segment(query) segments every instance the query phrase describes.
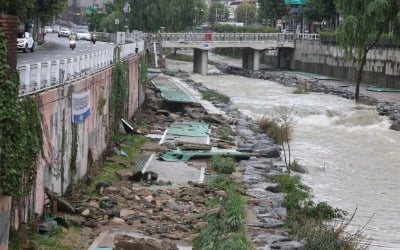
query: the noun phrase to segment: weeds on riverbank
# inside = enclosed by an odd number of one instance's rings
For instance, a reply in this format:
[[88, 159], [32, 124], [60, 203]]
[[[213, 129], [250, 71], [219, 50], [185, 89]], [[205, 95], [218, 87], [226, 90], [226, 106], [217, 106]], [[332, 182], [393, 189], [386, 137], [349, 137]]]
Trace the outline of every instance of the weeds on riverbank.
[[269, 118], [263, 115], [258, 121], [258, 126], [262, 129], [271, 137], [282, 147], [284, 159], [286, 167], [287, 172], [290, 174], [292, 170], [291, 152], [290, 143], [294, 127], [296, 125], [297, 121], [295, 117], [294, 109], [288, 107], [282, 106], [276, 108], [276, 112], [274, 118]]
[[[39, 250], [51, 250], [56, 249], [61, 250], [80, 249], [85, 247], [83, 242], [78, 242], [70, 239], [78, 239], [77, 235], [80, 235], [82, 230], [80, 228], [72, 227], [68, 229], [65, 229], [61, 227], [58, 227], [51, 230], [46, 234], [37, 234], [30, 230], [27, 232], [28, 240], [26, 244], [22, 245], [21, 238], [19, 232], [11, 231], [9, 239], [9, 249], [12, 250], [41, 249]], [[68, 236], [73, 236], [69, 237], [69, 241], [64, 239]]]
[[296, 160], [294, 160], [291, 164], [291, 170], [298, 173], [307, 173], [307, 171], [305, 167]]
[[[272, 178], [278, 185], [280, 191], [286, 194], [285, 198], [282, 204], [287, 210], [286, 225], [292, 229], [293, 234], [297, 239], [305, 241], [305, 249], [325, 249], [329, 250], [344, 249], [365, 249], [365, 245], [361, 244], [362, 236], [362, 230], [351, 235], [345, 231], [350, 222], [344, 224], [346, 212], [340, 209], [332, 207], [325, 202], [316, 203], [310, 199], [309, 189], [306, 185], [302, 184], [299, 176], [279, 175]], [[326, 221], [331, 221], [337, 219], [342, 222], [338, 224], [326, 223]]]
[[218, 130], [218, 132], [219, 138], [223, 140], [228, 141], [230, 142], [234, 140], [235, 133], [233, 132], [231, 128], [227, 127], [223, 127]]
[[101, 182], [106, 183], [110, 185], [117, 183], [119, 179], [115, 173], [119, 170], [126, 169], [126, 165], [130, 163], [135, 156], [142, 145], [148, 141], [147, 137], [136, 135], [115, 135], [113, 139], [114, 143], [119, 143], [121, 150], [128, 156], [118, 155], [118, 154], [111, 156], [109, 160], [102, 163], [95, 175], [91, 177], [89, 185], [85, 180], [80, 180], [77, 184], [79, 190], [91, 195], [98, 195], [96, 188], [96, 185]]
[[210, 89], [206, 90], [207, 91], [202, 92], [202, 98], [209, 101], [220, 101], [224, 103], [229, 103], [230, 101], [230, 97], [224, 94], [222, 94], [214, 90]]
[[308, 94], [312, 91], [311, 90], [306, 84], [300, 84], [298, 85], [297, 85], [295, 90], [292, 91], [292, 94]]
[[235, 171], [236, 163], [234, 159], [229, 157], [215, 156], [214, 155], [211, 159], [210, 164], [213, 170], [220, 174], [230, 174], [234, 172]]
[[198, 235], [194, 238], [193, 242], [196, 249], [206, 249], [210, 250], [229, 249], [235, 250], [252, 249], [251, 242], [246, 235], [244, 228], [244, 220], [246, 213], [246, 203], [241, 195], [242, 189], [238, 184], [227, 175], [220, 175], [215, 180], [213, 186], [226, 192], [225, 197], [217, 197], [211, 200], [210, 201], [209, 206], [214, 208], [220, 206], [221, 209], [211, 214], [206, 215], [204, 218], [207, 223], [207, 227], [201, 230]]

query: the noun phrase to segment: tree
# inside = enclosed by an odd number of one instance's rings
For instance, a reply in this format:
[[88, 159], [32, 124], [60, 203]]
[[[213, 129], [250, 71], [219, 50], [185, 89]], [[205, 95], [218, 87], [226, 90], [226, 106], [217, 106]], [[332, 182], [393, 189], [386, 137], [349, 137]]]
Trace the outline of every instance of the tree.
[[226, 21], [229, 17], [229, 10], [223, 3], [219, 2], [215, 2], [211, 4], [209, 11], [209, 15], [208, 20], [213, 24], [222, 21]]
[[[121, 20], [124, 25], [125, 15], [122, 10], [127, 1], [132, 7], [133, 5], [131, 13], [127, 16], [129, 28], [149, 32], [159, 31], [160, 27], [164, 27], [169, 31], [182, 31], [195, 25], [195, 23], [201, 23], [204, 19], [206, 5], [204, 0], [114, 0], [113, 2], [106, 5], [105, 15], [101, 16], [100, 29], [105, 29], [110, 32], [116, 31], [116, 25], [113, 23], [116, 18]], [[90, 18], [96, 19], [98, 18], [94, 16]], [[101, 15], [99, 12], [95, 15]]]
[[345, 57], [350, 60], [355, 58], [357, 62], [357, 81], [355, 93], [355, 99], [359, 100], [359, 90], [363, 72], [364, 66], [366, 62], [367, 55], [371, 48], [375, 46], [384, 33], [389, 31], [389, 27], [393, 27], [394, 33], [399, 37], [400, 25], [400, 2], [397, 0], [336, 0], [337, 7], [344, 15], [343, 23], [339, 27], [337, 38], [338, 38], [339, 46], [343, 49]]
[[288, 13], [288, 5], [284, 5], [284, 1], [280, 0], [259, 0], [259, 12], [258, 14], [260, 19], [269, 19], [273, 27], [274, 26], [275, 26], [277, 20], [280, 19]]
[[246, 0], [239, 5], [235, 12], [236, 19], [238, 22], [242, 22], [246, 24], [245, 25], [251, 24], [255, 22], [257, 15], [257, 9], [255, 5], [256, 4], [250, 3], [250, 2]]
[[36, 18], [40, 18], [43, 22], [47, 23], [52, 18], [61, 12], [65, 6], [66, 2], [65, 0], [0, 0], [0, 10], [8, 14], [18, 16], [21, 21], [24, 22], [30, 21]]
[[308, 0], [303, 8], [303, 13], [305, 18], [310, 21], [316, 21], [320, 22], [324, 20], [325, 20], [329, 21], [330, 25], [330, 26], [334, 26], [335, 22], [335, 17], [337, 12], [334, 0]]

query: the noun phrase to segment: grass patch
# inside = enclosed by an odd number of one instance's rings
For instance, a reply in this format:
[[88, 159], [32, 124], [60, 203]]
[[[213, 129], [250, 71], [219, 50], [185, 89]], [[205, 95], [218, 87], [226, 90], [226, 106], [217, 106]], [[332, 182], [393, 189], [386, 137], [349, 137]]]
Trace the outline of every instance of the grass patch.
[[48, 232], [49, 233], [45, 235], [37, 234], [32, 231], [28, 231], [28, 243], [26, 246], [22, 246], [20, 236], [18, 232], [11, 232], [9, 240], [9, 249], [14, 250], [32, 249], [45, 250], [51, 250], [55, 249], [62, 250], [66, 250], [77, 249], [81, 247], [81, 242], [77, 242], [71, 241], [66, 242], [62, 239], [70, 232], [79, 235], [80, 233], [80, 229], [74, 227], [69, 229], [65, 229], [61, 227], [58, 227]]
[[297, 85], [296, 89], [292, 91], [292, 94], [309, 94], [311, 91], [312, 90], [305, 85]]
[[374, 106], [376, 105], [376, 101], [373, 100], [369, 98], [361, 97], [360, 96], [359, 100], [356, 101], [357, 104], [363, 104], [369, 106]]
[[[79, 189], [84, 190], [91, 195], [97, 195], [96, 186], [97, 182], [105, 182], [111, 185], [117, 183], [120, 179], [116, 176], [115, 172], [122, 169], [125, 169], [125, 167], [117, 163], [111, 162], [104, 162], [96, 175], [92, 180], [89, 186], [82, 180], [77, 183]], [[122, 145], [121, 148], [128, 156], [128, 157], [121, 155], [115, 155], [111, 158], [132, 162], [135, 156], [140, 149], [143, 144], [149, 141], [149, 139], [143, 136], [135, 135], [128, 135], [124, 136], [118, 135], [113, 138], [113, 142], [118, 142]]]
[[226, 175], [221, 175], [216, 178], [214, 186], [219, 189], [224, 190], [227, 194], [224, 199], [214, 198], [209, 202], [214, 206], [221, 205], [224, 211], [206, 215], [204, 219], [208, 224], [208, 226], [200, 231], [198, 235], [194, 238], [193, 242], [196, 249], [207, 249], [212, 250], [229, 249], [242, 250], [253, 249], [250, 241], [246, 235], [243, 222], [246, 214], [246, 203], [239, 191], [241, 189], [239, 185]]
[[231, 128], [229, 127], [222, 127], [224, 128], [220, 128], [218, 131], [219, 138], [226, 141], [233, 141], [234, 139], [235, 134]]
[[229, 157], [215, 156], [214, 155], [211, 159], [210, 163], [212, 168], [218, 173], [221, 174], [230, 174], [234, 172], [236, 167], [236, 162], [233, 158]]
[[229, 103], [230, 101], [230, 97], [224, 94], [222, 94], [214, 90], [209, 89], [203, 92], [202, 93], [202, 98], [209, 101], [220, 101], [224, 103]]
[[294, 160], [291, 164], [291, 170], [295, 172], [302, 173], [307, 173], [307, 171], [304, 166], [300, 164], [297, 160]]

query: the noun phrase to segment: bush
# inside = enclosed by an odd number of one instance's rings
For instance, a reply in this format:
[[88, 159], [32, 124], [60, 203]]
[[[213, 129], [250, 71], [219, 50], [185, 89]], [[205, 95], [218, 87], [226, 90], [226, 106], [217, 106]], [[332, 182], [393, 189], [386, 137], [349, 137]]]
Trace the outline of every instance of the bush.
[[213, 156], [211, 159], [211, 166], [217, 173], [222, 174], [230, 174], [235, 171], [236, 163], [234, 159], [229, 157]]
[[291, 136], [293, 127], [289, 126], [283, 126], [281, 127], [278, 123], [276, 119], [265, 117], [267, 116], [263, 116], [258, 120], [258, 124], [260, 128], [264, 130], [267, 134], [269, 136], [278, 144], [282, 144], [283, 142], [290, 141]]
[[360, 242], [364, 238], [359, 231], [354, 234], [345, 233], [343, 226], [333, 226], [322, 223], [309, 223], [301, 228], [297, 233], [296, 238], [303, 239], [305, 240], [305, 250], [317, 250], [322, 249], [327, 250], [348, 249], [348, 250], [352, 249], [356, 250], [367, 249], [367, 245]]

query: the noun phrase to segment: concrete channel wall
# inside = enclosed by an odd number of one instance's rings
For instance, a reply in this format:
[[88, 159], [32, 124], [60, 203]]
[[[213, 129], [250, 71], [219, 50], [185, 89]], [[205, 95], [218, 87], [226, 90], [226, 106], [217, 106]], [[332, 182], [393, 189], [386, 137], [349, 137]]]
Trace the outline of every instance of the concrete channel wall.
[[[318, 41], [300, 40], [296, 40], [294, 52], [293, 56], [291, 57], [290, 68], [294, 70], [326, 75], [354, 82], [357, 78], [356, 61], [345, 61], [343, 54], [337, 46], [322, 44]], [[400, 88], [400, 49], [396, 48], [377, 48], [372, 50], [368, 53], [367, 62], [364, 68], [362, 82], [370, 84], [379, 85], [385, 87]], [[263, 62], [269, 65], [278, 66], [278, 50], [265, 51], [263, 58]]]

